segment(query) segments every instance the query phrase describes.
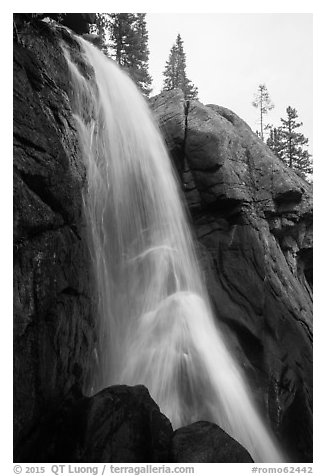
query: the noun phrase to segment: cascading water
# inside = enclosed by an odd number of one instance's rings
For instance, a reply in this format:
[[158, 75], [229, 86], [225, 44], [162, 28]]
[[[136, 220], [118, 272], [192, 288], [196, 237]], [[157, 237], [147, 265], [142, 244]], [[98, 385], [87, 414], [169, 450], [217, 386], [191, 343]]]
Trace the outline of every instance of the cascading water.
[[89, 229], [89, 239], [97, 289], [99, 322], [98, 367], [94, 391], [113, 384], [145, 384], [154, 399], [176, 428], [200, 420], [214, 421], [243, 445], [257, 462], [280, 462], [283, 458], [257, 413], [242, 375], [224, 343], [222, 335], [215, 323], [194, 250], [194, 245], [181, 202], [171, 163], [159, 132], [152, 119], [148, 106], [129, 77], [92, 45], [84, 40], [79, 39], [87, 63], [94, 69], [94, 77], [87, 80], [70, 57], [68, 51], [64, 50], [74, 84], [74, 111], [87, 170], [88, 184], [84, 199], [86, 217]]

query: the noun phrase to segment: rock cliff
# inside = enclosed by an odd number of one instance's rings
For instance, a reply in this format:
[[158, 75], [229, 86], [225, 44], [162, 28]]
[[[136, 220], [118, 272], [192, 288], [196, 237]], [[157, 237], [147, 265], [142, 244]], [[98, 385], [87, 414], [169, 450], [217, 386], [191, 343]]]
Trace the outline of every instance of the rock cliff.
[[268, 413], [273, 427], [292, 457], [304, 461], [311, 461], [312, 419], [312, 187], [273, 155], [269, 149], [236, 114], [226, 108], [214, 105], [205, 106], [195, 101], [185, 101], [181, 91], [169, 91], [153, 98], [151, 104], [177, 170], [198, 242], [198, 250], [216, 315], [250, 382], [262, 411]]
[[[73, 121], [68, 95], [69, 87], [67, 67], [59, 45], [59, 37], [45, 24], [40, 22], [37, 28], [30, 25], [20, 37], [20, 44], [14, 43], [14, 123], [13, 127], [14, 145], [14, 380], [14, 426], [15, 444], [19, 447], [42, 416], [51, 412], [73, 386], [85, 387], [95, 339], [95, 325], [92, 310], [88, 257], [82, 213], [82, 191], [85, 181], [85, 169], [80, 159], [77, 136]], [[68, 34], [67, 41], [73, 41]]]
[[[88, 389], [96, 332], [89, 261], [82, 210], [82, 195], [87, 180], [81, 158], [70, 102], [72, 92], [67, 69], [60, 45], [64, 40], [78, 58], [79, 46], [65, 29], [57, 30], [42, 22], [34, 22], [19, 32], [19, 43], [14, 43], [14, 440], [16, 461], [33, 461], [44, 437], [43, 460], [80, 460], [138, 461], [148, 457], [150, 461], [168, 461], [172, 435], [169, 424], [144, 389], [110, 388], [91, 398], [84, 396]], [[198, 250], [216, 315], [250, 382], [262, 412], [269, 414], [274, 429], [290, 452], [293, 461], [311, 461], [312, 317], [311, 295], [312, 283], [312, 220], [311, 187], [278, 161], [242, 120], [226, 108], [185, 101], [180, 92], [174, 91], [153, 98], [152, 104], [180, 178], [180, 182], [198, 242]], [[105, 441], [114, 435], [128, 442], [130, 453], [121, 455], [118, 447], [107, 447]], [[82, 415], [84, 442], [80, 444], [72, 428]], [[70, 431], [64, 447], [58, 443], [63, 434], [61, 425]], [[98, 426], [94, 415], [104, 404], [106, 409]], [[139, 447], [137, 429], [143, 426], [146, 434]], [[94, 434], [98, 437], [99, 447], [86, 446]], [[48, 428], [53, 428], [58, 441], [52, 439]], [[116, 411], [120, 419], [118, 423], [113, 417]], [[88, 69], [79, 59], [82, 68]], [[215, 453], [208, 458], [218, 458]]]

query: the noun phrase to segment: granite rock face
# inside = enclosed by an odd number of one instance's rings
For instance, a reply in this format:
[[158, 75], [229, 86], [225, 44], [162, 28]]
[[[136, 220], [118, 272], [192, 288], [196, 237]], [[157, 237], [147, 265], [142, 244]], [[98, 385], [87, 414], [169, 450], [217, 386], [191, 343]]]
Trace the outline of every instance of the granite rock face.
[[247, 450], [215, 424], [204, 421], [200, 421], [176, 430], [173, 436], [171, 448], [172, 461], [178, 463], [252, 463], [253, 461]]
[[199, 254], [217, 319], [248, 378], [262, 412], [269, 416], [274, 431], [293, 461], [311, 461], [312, 455], [312, 187], [282, 163], [236, 114], [225, 108], [213, 105], [205, 106], [196, 101], [184, 101], [181, 91], [169, 91], [151, 99], [152, 109], [163, 134], [179, 175], [180, 183], [197, 237]]
[[18, 461], [33, 462], [61, 462], [94, 463], [106, 462], [121, 463], [167, 462], [170, 458], [170, 448], [173, 432], [171, 424], [167, 418], [163, 415], [145, 387], [141, 386], [111, 386], [91, 397], [85, 397], [72, 394], [67, 398], [49, 418], [43, 420], [20, 451]]
[[[42, 416], [52, 411], [73, 386], [86, 387], [95, 338], [89, 272], [89, 258], [84, 233], [84, 225], [82, 213], [82, 191], [85, 181], [85, 169], [80, 159], [78, 144], [68, 97], [69, 85], [67, 68], [59, 43], [65, 35], [71, 44], [72, 38], [63, 30], [59, 36], [44, 23], [40, 22], [37, 28], [30, 25], [20, 35], [20, 44], [14, 43], [14, 165], [14, 403], [14, 445], [19, 447]], [[74, 47], [78, 50], [77, 42]]]

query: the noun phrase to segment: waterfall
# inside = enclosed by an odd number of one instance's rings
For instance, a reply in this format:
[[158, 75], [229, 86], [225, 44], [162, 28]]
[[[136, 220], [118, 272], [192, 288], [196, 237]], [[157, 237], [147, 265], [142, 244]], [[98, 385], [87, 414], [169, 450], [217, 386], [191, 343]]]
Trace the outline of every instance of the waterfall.
[[84, 196], [84, 207], [89, 237], [89, 245], [97, 291], [96, 298], [99, 323], [97, 353], [98, 363], [94, 378], [94, 392], [111, 384], [145, 385], [163, 413], [167, 415], [175, 428], [200, 420], [214, 421], [245, 447], [256, 462], [281, 462], [282, 457], [274, 441], [255, 408], [250, 391], [215, 322], [195, 252], [194, 243], [180, 197], [177, 182], [166, 148], [145, 101], [130, 78], [96, 48], [85, 40], [79, 39], [86, 63], [94, 72], [89, 79], [64, 48], [74, 88], [73, 109], [87, 171], [87, 185]]

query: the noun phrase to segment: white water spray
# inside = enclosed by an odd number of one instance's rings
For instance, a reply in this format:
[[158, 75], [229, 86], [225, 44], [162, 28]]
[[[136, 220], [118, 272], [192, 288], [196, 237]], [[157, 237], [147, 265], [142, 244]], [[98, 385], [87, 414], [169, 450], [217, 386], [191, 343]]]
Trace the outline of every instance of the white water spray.
[[188, 227], [171, 164], [162, 139], [152, 119], [148, 106], [129, 77], [92, 45], [79, 39], [85, 56], [85, 61], [94, 69], [95, 77], [90, 80], [85, 78], [65, 51], [74, 84], [74, 110], [87, 171], [88, 188], [84, 198], [90, 245], [98, 294], [99, 333], [98, 354], [99, 368], [94, 391], [113, 384], [145, 384], [154, 399], [176, 428], [200, 420], [214, 421], [246, 448], [256, 462], [278, 462], [282, 460], [280, 453], [257, 413], [241, 373], [229, 352], [215, 323], [195, 254], [193, 241]]

